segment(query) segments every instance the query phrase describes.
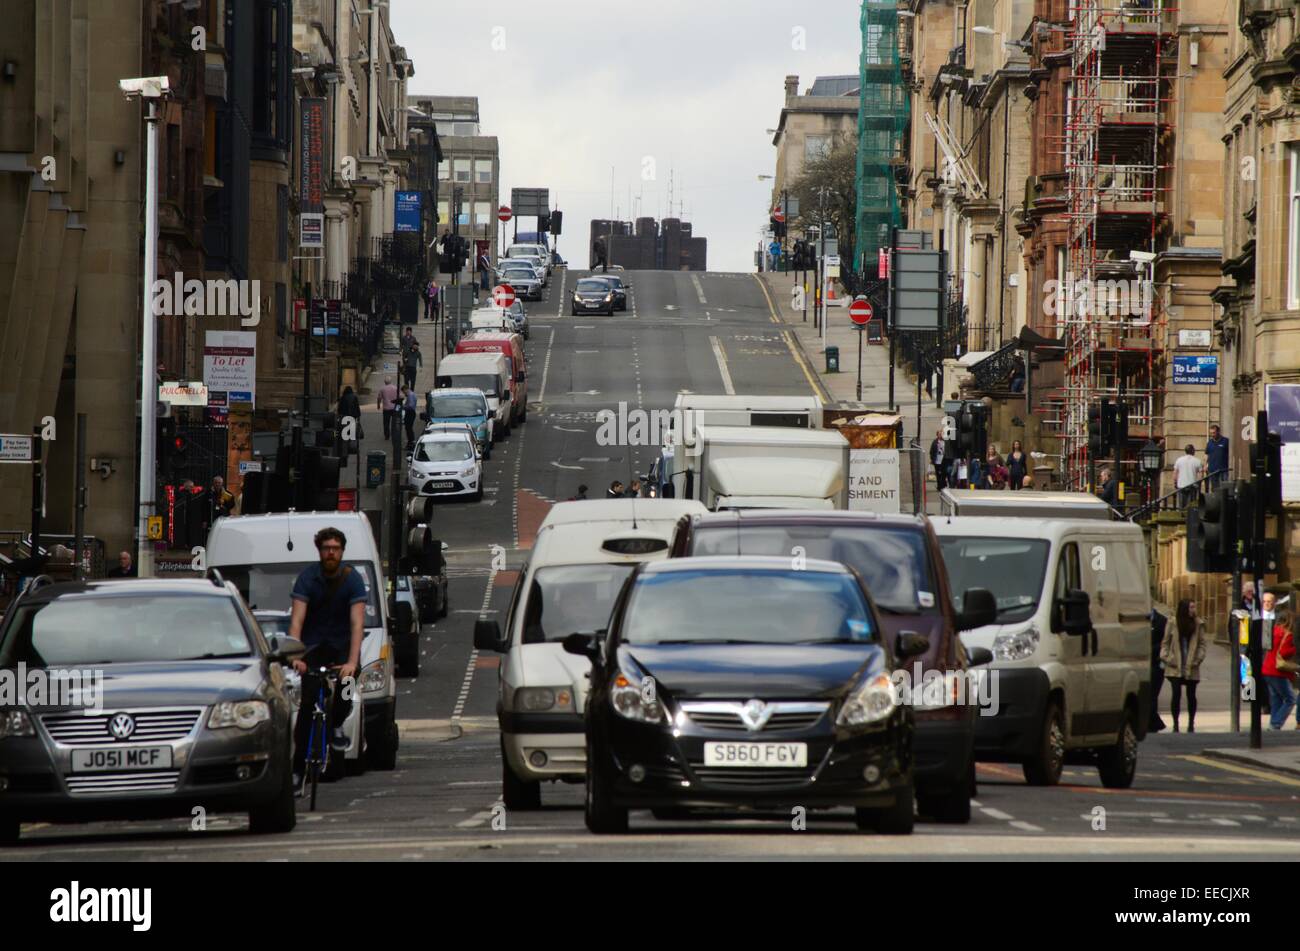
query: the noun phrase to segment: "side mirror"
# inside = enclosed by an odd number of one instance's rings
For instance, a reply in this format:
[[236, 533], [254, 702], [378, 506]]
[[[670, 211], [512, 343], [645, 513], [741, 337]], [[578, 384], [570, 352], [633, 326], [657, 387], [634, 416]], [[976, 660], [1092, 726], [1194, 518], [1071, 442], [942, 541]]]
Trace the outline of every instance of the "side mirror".
[[968, 648], [968, 666], [972, 667], [985, 665], [991, 663], [993, 659], [993, 654], [989, 649], [980, 647]]
[[305, 654], [307, 649], [305, 644], [300, 640], [284, 635], [275, 635], [272, 642], [272, 650], [268, 656], [269, 661], [282, 664], [287, 664]]
[[1058, 599], [1057, 604], [1062, 627], [1067, 634], [1078, 636], [1087, 634], [1092, 628], [1090, 612], [1090, 599], [1087, 592], [1080, 590], [1070, 590], [1065, 597]]
[[966, 590], [963, 596], [963, 609], [957, 620], [958, 631], [970, 630], [996, 623], [998, 611], [996, 600], [991, 592], [982, 588], [972, 588]]
[[474, 645], [476, 649], [501, 653], [505, 651], [499, 623], [494, 620], [480, 620], [476, 622], [474, 630]]
[[597, 633], [573, 633], [564, 638], [562, 643], [564, 650], [568, 653], [580, 656], [584, 656], [594, 661], [598, 658], [600, 638]]
[[909, 658], [926, 653], [931, 646], [928, 637], [913, 631], [901, 631], [896, 640], [895, 653], [899, 659]]

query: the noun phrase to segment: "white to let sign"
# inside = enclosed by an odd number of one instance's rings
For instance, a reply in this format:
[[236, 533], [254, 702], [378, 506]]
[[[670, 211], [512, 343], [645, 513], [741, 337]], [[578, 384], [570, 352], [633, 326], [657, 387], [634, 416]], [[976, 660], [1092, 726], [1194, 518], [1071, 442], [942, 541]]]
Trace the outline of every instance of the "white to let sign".
[[5, 434], [0, 434], [0, 463], [31, 463], [33, 456], [33, 436], [29, 435]]
[[255, 399], [256, 359], [256, 332], [207, 331], [205, 336], [203, 374], [203, 382], [211, 393], [225, 393], [238, 394], [240, 400], [252, 403]]
[[1282, 444], [1281, 451], [1282, 485], [1282, 498], [1284, 502], [1300, 502], [1300, 443]]
[[1205, 347], [1207, 348], [1211, 346], [1211, 331], [1207, 330], [1180, 330], [1178, 343], [1180, 347]]
[[898, 514], [901, 510], [901, 499], [899, 489], [899, 452], [895, 449], [851, 449], [849, 468], [849, 510]]
[[840, 266], [840, 259], [838, 255], [826, 255], [825, 262], [828, 267], [836, 267]]

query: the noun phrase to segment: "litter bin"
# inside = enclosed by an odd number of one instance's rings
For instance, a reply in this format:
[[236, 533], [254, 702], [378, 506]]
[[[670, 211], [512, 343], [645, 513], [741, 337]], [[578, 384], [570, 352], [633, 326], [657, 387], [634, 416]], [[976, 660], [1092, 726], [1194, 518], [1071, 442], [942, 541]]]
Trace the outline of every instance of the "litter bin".
[[387, 455], [382, 451], [372, 451], [367, 453], [367, 488], [378, 488], [384, 484], [386, 476]]
[[831, 345], [826, 347], [825, 351], [826, 367], [826, 372], [839, 372], [839, 350], [838, 346]]

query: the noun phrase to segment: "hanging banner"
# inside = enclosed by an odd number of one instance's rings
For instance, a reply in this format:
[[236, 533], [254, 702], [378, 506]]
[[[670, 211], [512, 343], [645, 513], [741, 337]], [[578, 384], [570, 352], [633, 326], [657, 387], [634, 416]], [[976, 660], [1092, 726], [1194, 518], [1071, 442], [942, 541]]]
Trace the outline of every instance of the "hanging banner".
[[299, 208], [302, 213], [324, 213], [323, 194], [324, 181], [323, 164], [327, 101], [323, 98], [304, 98], [299, 100], [300, 109], [299, 162]]
[[420, 233], [421, 227], [422, 193], [418, 191], [399, 191], [395, 193], [394, 216], [394, 232], [401, 233]]

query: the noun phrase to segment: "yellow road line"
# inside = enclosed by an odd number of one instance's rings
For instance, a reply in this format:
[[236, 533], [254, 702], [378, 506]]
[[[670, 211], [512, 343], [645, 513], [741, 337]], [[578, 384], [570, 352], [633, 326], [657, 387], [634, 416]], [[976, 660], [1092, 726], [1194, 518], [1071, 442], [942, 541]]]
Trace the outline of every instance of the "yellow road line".
[[1300, 787], [1300, 778], [1281, 774], [1261, 769], [1257, 769], [1206, 757], [1194, 756], [1182, 756], [1178, 758], [1200, 765], [1206, 766], [1250, 776], [1261, 780], [1274, 782], [1295, 787]]
[[[809, 367], [791, 336], [791, 331], [782, 331], [782, 337], [793, 359], [803, 372], [815, 396], [828, 403], [832, 402], [830, 395], [820, 383]], [[767, 301], [772, 322], [783, 327], [785, 323], [778, 317], [776, 307], [769, 291], [762, 279], [755, 274], [752, 275], [757, 282]]]

